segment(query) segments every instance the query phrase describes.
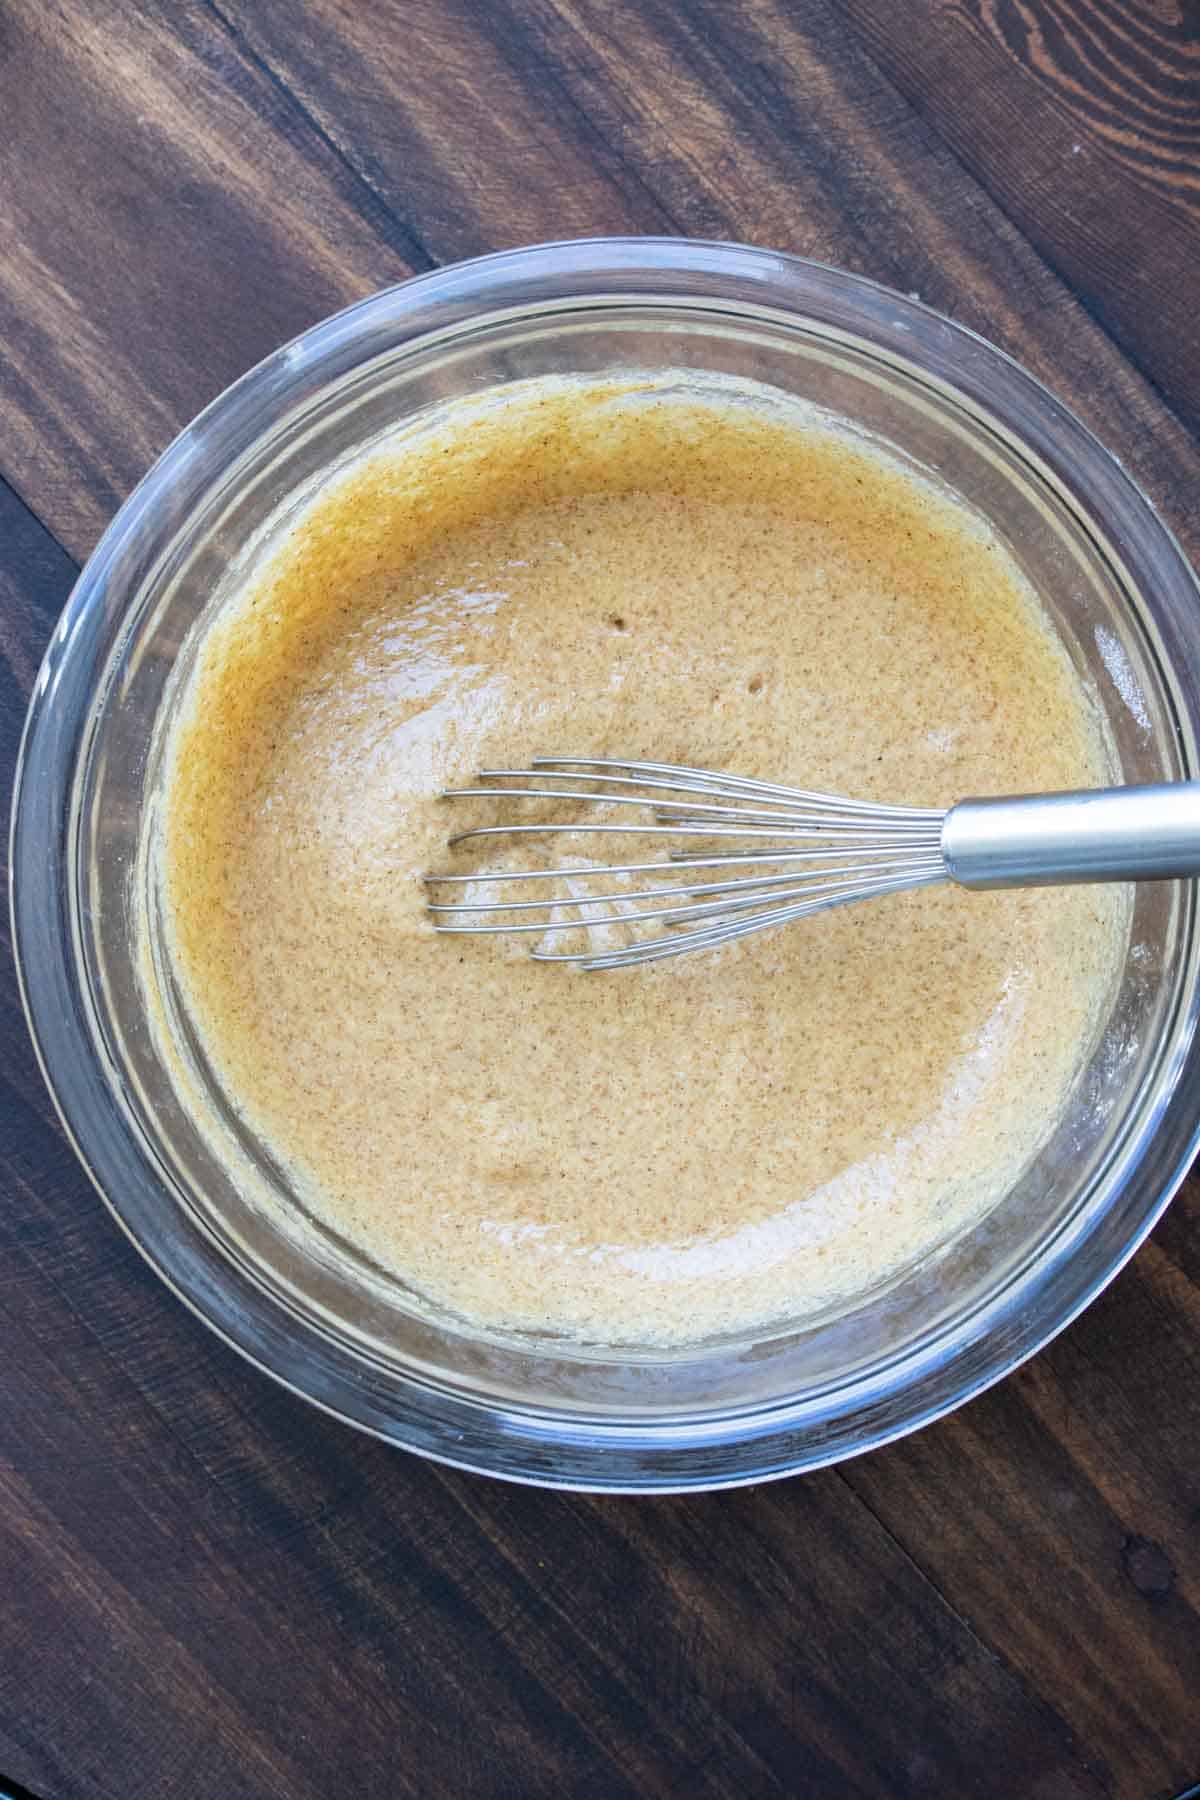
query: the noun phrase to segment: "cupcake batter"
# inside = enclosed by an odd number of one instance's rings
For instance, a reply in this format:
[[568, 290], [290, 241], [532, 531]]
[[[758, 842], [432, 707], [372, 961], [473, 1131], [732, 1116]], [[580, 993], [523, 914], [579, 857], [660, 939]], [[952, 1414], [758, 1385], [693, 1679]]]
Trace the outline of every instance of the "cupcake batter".
[[[457, 860], [444, 848], [449, 832], [514, 814], [437, 795], [488, 765], [522, 767], [535, 754], [623, 755], [699, 765], [867, 798], [943, 806], [965, 795], [1095, 785], [1111, 778], [1103, 741], [1073, 668], [1008, 553], [968, 511], [859, 440], [733, 386], [700, 397], [677, 382], [541, 380], [461, 403], [329, 482], [208, 624], [169, 749], [159, 864], [176, 972], [210, 1060], [311, 1211], [415, 1292], [481, 1326], [649, 1345], [695, 1341], [850, 1301], [928, 1252], [1002, 1196], [1054, 1126], [1113, 989], [1126, 924], [1125, 897], [1100, 887], [973, 896], [951, 887], [855, 906], [705, 953], [598, 976], [530, 963], [528, 939], [435, 938], [424, 912], [423, 872], [495, 864], [496, 850]], [[595, 838], [543, 840], [529, 857], [597, 860]]]

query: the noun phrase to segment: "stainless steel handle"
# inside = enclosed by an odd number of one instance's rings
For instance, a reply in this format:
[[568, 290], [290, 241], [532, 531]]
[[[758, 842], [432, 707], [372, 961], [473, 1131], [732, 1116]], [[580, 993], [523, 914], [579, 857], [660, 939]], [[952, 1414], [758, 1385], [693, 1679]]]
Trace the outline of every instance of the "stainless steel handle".
[[942, 850], [950, 876], [965, 887], [975, 889], [1183, 877], [1200, 875], [1200, 783], [1179, 783], [1008, 798], [963, 800], [948, 812], [942, 830]]

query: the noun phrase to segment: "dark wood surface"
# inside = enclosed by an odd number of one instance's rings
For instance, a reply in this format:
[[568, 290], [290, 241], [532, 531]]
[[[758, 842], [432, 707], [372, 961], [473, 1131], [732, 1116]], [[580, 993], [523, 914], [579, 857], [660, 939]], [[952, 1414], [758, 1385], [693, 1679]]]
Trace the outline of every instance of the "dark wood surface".
[[[937, 1428], [836, 1471], [733, 1495], [645, 1502], [540, 1495], [429, 1467], [334, 1424], [242, 1364], [171, 1299], [112, 1225], [60, 1135], [26, 1041], [6, 943], [0, 996], [0, 1773], [46, 1800], [332, 1800], [483, 1797], [997, 1796], [1004, 1800], [1164, 1799], [1200, 1777], [1200, 1187], [1192, 1182], [1138, 1258], [1088, 1314], [1018, 1375]], [[1195, 556], [1200, 537], [1200, 10], [1192, 0], [61, 0], [0, 0], [0, 756], [6, 784], [39, 654], [80, 561], [147, 463], [203, 403], [266, 350], [342, 304], [433, 263], [537, 238], [621, 231], [732, 236], [820, 257], [912, 291], [1007, 347], [1074, 405], [1143, 482]]]

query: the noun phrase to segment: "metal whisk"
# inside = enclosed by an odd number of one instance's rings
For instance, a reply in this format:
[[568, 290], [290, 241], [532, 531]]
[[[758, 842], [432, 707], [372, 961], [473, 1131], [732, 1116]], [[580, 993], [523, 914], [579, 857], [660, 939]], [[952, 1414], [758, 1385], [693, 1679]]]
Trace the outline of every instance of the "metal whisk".
[[[685, 766], [601, 758], [536, 758], [528, 770], [481, 770], [478, 786], [448, 791], [445, 797], [568, 803], [585, 816], [480, 826], [449, 839], [452, 847], [476, 840], [571, 834], [653, 837], [673, 846], [666, 859], [429, 874], [435, 930], [449, 934], [587, 932], [589, 947], [571, 952], [534, 948], [536, 959], [608, 970], [709, 948], [848, 903], [951, 881], [972, 889], [1189, 877], [1200, 873], [1200, 782], [961, 801], [947, 810], [869, 803]], [[435, 896], [443, 888], [481, 885], [504, 896], [443, 901]], [[631, 818], [597, 820], [586, 815], [597, 807], [630, 809]], [[522, 898], [521, 883], [549, 883], [549, 897]]]

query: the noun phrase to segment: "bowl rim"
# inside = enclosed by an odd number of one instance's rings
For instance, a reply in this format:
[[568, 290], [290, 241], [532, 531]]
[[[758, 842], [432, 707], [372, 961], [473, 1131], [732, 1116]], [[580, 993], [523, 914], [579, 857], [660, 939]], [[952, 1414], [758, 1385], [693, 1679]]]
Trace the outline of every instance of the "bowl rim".
[[[793, 256], [733, 243], [651, 237], [573, 239], [504, 251], [420, 274], [354, 303], [275, 350], [222, 392], [169, 445], [118, 511], [79, 575], [35, 680], [16, 765], [10, 833], [10, 908], [19, 991], [40, 1068], [68, 1139], [111, 1214], [166, 1285], [221, 1338], [271, 1377], [329, 1413], [435, 1461], [532, 1485], [599, 1492], [678, 1492], [746, 1485], [843, 1460], [933, 1422], [1004, 1377], [1066, 1327], [1118, 1273], [1162, 1215], [1200, 1146], [1200, 1119], [1188, 1095], [1200, 1091], [1200, 1050], [1195, 1041], [1198, 946], [1193, 928], [1187, 946], [1187, 1021], [1178, 1033], [1157, 1116], [1140, 1138], [1134, 1173], [1155, 1141], [1166, 1156], [1141, 1210], [1100, 1267], [1045, 1319], [1013, 1318], [1014, 1297], [993, 1293], [979, 1308], [988, 1326], [954, 1349], [961, 1375], [949, 1396], [920, 1400], [944, 1361], [888, 1387], [889, 1400], [917, 1400], [898, 1417], [862, 1404], [851, 1440], [842, 1414], [832, 1435], [787, 1417], [786, 1405], [755, 1408], [756, 1430], [731, 1434], [724, 1416], [675, 1445], [664, 1445], [662, 1420], [608, 1431], [596, 1419], [464, 1401], [422, 1381], [367, 1405], [356, 1369], [316, 1371], [296, 1349], [295, 1322], [250, 1316], [272, 1296], [189, 1246], [148, 1239], [136, 1227], [137, 1208], [118, 1179], [132, 1153], [148, 1192], [165, 1179], [119, 1104], [119, 1071], [108, 1068], [84, 1020], [83, 961], [69, 902], [77, 777], [86, 752], [87, 707], [63, 702], [64, 671], [119, 627], [147, 576], [120, 597], [120, 567], [144, 535], [162, 534], [168, 496], [184, 496], [200, 451], [214, 438], [233, 446], [215, 479], [224, 479], [235, 457], [360, 362], [373, 329], [393, 347], [479, 326], [504, 315], [505, 307], [537, 314], [570, 305], [670, 305], [823, 324], [830, 336], [850, 309], [869, 344], [910, 362], [914, 324], [930, 337], [955, 379], [913, 364], [930, 386], [968, 400], [994, 424], [995, 379], [1012, 389], [1003, 425], [1026, 460], [1087, 465], [1093, 506], [1117, 522], [1116, 538], [1146, 532], [1172, 586], [1195, 603], [1200, 590], [1182, 551], [1146, 496], [1077, 416], [1011, 356], [920, 302], [863, 277]], [[1191, 766], [1200, 716], [1200, 653], [1190, 645], [1180, 607], [1166, 661], [1172, 678], [1191, 661], [1196, 696], [1186, 708]], [[749, 1452], [747, 1467], [714, 1466], [712, 1450]], [[1023, 409], [1034, 417], [1033, 441], [1008, 421]], [[1038, 1293], [1035, 1269], [1013, 1285]], [[214, 483], [203, 478], [190, 506]]]

